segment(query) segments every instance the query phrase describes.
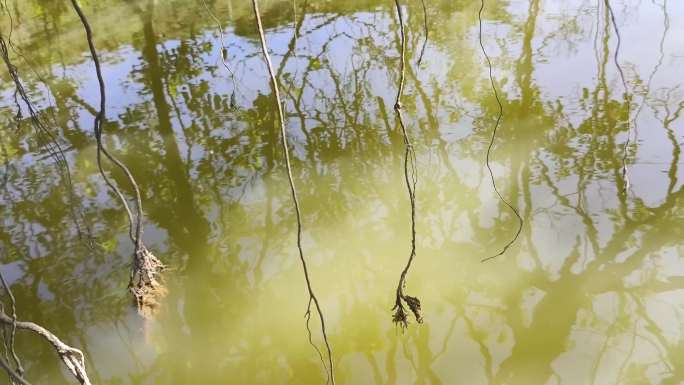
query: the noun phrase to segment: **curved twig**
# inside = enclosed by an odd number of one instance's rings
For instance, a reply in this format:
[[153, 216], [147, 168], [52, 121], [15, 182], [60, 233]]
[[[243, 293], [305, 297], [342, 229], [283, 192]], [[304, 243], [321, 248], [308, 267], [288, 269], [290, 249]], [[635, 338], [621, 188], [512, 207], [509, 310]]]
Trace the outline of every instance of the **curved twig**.
[[410, 140], [406, 127], [403, 120], [402, 112], [401, 97], [403, 93], [405, 81], [405, 62], [406, 38], [403, 13], [399, 0], [395, 0], [395, 5], [399, 21], [401, 43], [400, 50], [400, 75], [394, 108], [402, 133], [405, 147], [404, 162], [404, 174], [411, 207], [411, 248], [409, 257], [406, 265], [402, 271], [396, 291], [395, 303], [393, 309], [393, 322], [405, 329], [408, 325], [408, 315], [404, 303], [410, 309], [418, 323], [422, 323], [421, 308], [421, 304], [419, 299], [405, 294], [404, 291], [406, 284], [406, 276], [416, 255], [416, 198], [415, 194], [417, 179], [416, 157], [413, 145]]
[[202, 0], [203, 5], [205, 9], [210, 16], [216, 24], [218, 29], [219, 37], [222, 50], [221, 52], [221, 56], [223, 64], [226, 69], [231, 75], [234, 80], [234, 72], [230, 68], [226, 61], [226, 52], [227, 50], [224, 42], [223, 33], [223, 29], [222, 25], [220, 21], [216, 16], [209, 8], [206, 2], [206, 0]]
[[31, 322], [19, 321], [14, 320], [10, 317], [3, 313], [0, 313], [0, 322], [10, 325], [15, 324], [18, 329], [31, 331], [39, 335], [54, 347], [59, 356], [68, 368], [70, 373], [83, 385], [90, 385], [91, 383], [85, 370], [85, 362], [83, 353], [79, 350], [68, 345], [63, 342], [51, 332], [41, 326]]
[[478, 13], [479, 27], [479, 43], [488, 65], [490, 83], [499, 109], [498, 115], [496, 120], [486, 154], [486, 168], [488, 169], [493, 187], [500, 200], [514, 213], [517, 218], [519, 223], [518, 228], [513, 238], [503, 247], [501, 251], [494, 255], [481, 260], [482, 263], [502, 255], [512, 246], [519, 236], [523, 226], [523, 220], [518, 211], [514, 206], [505, 199], [497, 188], [493, 172], [490, 165], [490, 160], [491, 152], [496, 136], [497, 131], [503, 116], [503, 106], [499, 97], [497, 89], [494, 81], [492, 64], [484, 46], [482, 38], [482, 13], [484, 9], [484, 0], [481, 0], [481, 6]]
[[215, 14], [211, 11], [206, 2], [206, 0], [202, 0], [203, 5], [205, 9], [210, 16], [214, 21], [218, 29], [219, 39], [221, 47], [220, 55], [222, 64], [229, 73], [231, 78], [233, 91], [232, 91], [230, 100], [231, 108], [236, 108], [235, 96], [237, 89], [237, 83], [235, 75], [233, 71], [230, 67], [228, 63], [228, 51], [225, 44], [224, 38], [223, 27], [220, 21]]
[[[332, 349], [327, 336], [324, 317], [318, 300], [313, 290], [302, 246], [302, 227], [301, 214], [296, 187], [294, 181], [290, 159], [283, 108], [278, 83], [268, 50], [263, 29], [258, 3], [258, 0], [252, 0], [253, 9], [255, 14], [257, 31], [259, 35], [262, 51], [268, 70], [271, 84], [276, 101], [280, 127], [281, 131], [281, 142], [285, 158], [286, 169], [293, 203], [295, 208], [297, 228], [297, 246], [300, 259], [303, 270], [309, 296], [309, 302], [307, 308], [307, 314], [310, 314], [311, 303], [313, 302], [321, 324], [321, 331], [327, 351], [328, 361], [328, 368], [326, 368], [326, 372], [332, 385], [335, 385], [335, 380], [332, 353]], [[308, 318], [307, 320], [307, 331], [308, 329]]]

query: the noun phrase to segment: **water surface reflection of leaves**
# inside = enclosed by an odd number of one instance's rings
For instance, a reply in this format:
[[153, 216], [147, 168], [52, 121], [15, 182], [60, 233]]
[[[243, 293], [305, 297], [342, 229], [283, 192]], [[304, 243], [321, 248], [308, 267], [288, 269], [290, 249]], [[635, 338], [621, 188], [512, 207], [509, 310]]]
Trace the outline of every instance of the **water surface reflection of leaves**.
[[[406, 250], [408, 214], [401, 172], [401, 136], [390, 117], [398, 56], [398, 29], [391, 2], [357, 1], [275, 2], [266, 5], [267, 33], [284, 94], [300, 192], [313, 278], [328, 312], [340, 384], [615, 384], [677, 384], [684, 380], [681, 323], [683, 196], [680, 180], [681, 86], [672, 74], [677, 62], [664, 60], [653, 77], [654, 62], [627, 56], [629, 85], [639, 92], [631, 103], [645, 103], [637, 122], [641, 127], [639, 147], [629, 147], [632, 189], [624, 196], [620, 168], [627, 121], [639, 106], [628, 109], [612, 61], [615, 42], [605, 7], [577, 0], [560, 6], [543, 1], [487, 3], [485, 44], [494, 57], [505, 116], [494, 151], [495, 170], [505, 196], [519, 205], [527, 225], [517, 246], [490, 264], [476, 262], [506, 242], [516, 222], [496, 200], [484, 176], [482, 162], [496, 110], [475, 40], [477, 3], [429, 0], [430, 41], [421, 68], [408, 67], [405, 109], [419, 155], [418, 225], [419, 262], [409, 284], [424, 302], [426, 323], [401, 334], [387, 320], [391, 288]], [[93, 252], [83, 247], [69, 221], [68, 200], [49, 159], [41, 157], [28, 130], [3, 130], [0, 251], [17, 300], [19, 317], [40, 322], [88, 354], [97, 384], [323, 384], [325, 375], [306, 341], [303, 320], [306, 296], [294, 250], [294, 226], [265, 69], [260, 63], [249, 7], [233, 2], [206, 2], [225, 24], [229, 56], [239, 82], [238, 109], [231, 108], [231, 79], [218, 62], [219, 44], [214, 26], [199, 3], [138, 1], [89, 3], [111, 95], [110, 141], [131, 165], [145, 195], [151, 242], [172, 268], [168, 302], [158, 320], [144, 325], [133, 315], [125, 293], [128, 254], [124, 215], [110, 199], [93, 166], [93, 139], [88, 131], [94, 102], [83, 42], [69, 40], [76, 29], [75, 18], [58, 2], [31, 0], [16, 4], [16, 40], [47, 83], [43, 85], [24, 70], [31, 94], [48, 110], [45, 88], [50, 89], [60, 138], [67, 144], [80, 202], [102, 248]], [[18, 346], [34, 384], [68, 383], [49, 348], [22, 334]], [[639, 27], [628, 15], [649, 11], [662, 20], [668, 7], [635, 0], [616, 12], [626, 37]], [[421, 4], [408, 2], [409, 53], [417, 58], [422, 43]], [[8, 127], [14, 115], [11, 90], [2, 84], [2, 127]], [[575, 72], [559, 74], [561, 61], [589, 57]], [[670, 10], [669, 22], [674, 30], [684, 22]], [[662, 55], [673, 59], [666, 43]]]

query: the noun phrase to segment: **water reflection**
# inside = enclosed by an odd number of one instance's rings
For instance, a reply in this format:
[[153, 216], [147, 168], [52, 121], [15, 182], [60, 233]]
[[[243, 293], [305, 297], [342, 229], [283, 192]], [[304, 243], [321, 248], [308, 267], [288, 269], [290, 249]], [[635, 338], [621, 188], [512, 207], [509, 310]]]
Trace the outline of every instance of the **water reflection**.
[[[300, 191], [312, 276], [327, 313], [340, 384], [680, 384], [684, 379], [682, 330], [684, 271], [680, 241], [684, 227], [680, 158], [684, 99], [677, 71], [683, 53], [676, 43], [684, 28], [682, 3], [633, 1], [614, 6], [623, 41], [620, 55], [632, 97], [626, 99], [613, 60], [616, 41], [604, 1], [545, 2], [540, 0], [487, 3], [484, 44], [493, 57], [505, 116], [494, 150], [494, 171], [505, 197], [519, 205], [526, 224], [519, 242], [504, 256], [485, 264], [478, 263], [508, 241], [517, 221], [495, 197], [482, 162], [498, 107], [491, 93], [476, 38], [478, 4], [466, 1], [427, 2], [430, 37], [421, 66], [415, 67], [423, 43], [421, 2], [408, 2], [410, 64], [407, 68], [406, 116], [418, 153], [418, 257], [408, 285], [423, 301], [426, 323], [400, 334], [391, 324], [392, 290], [409, 242], [409, 209], [403, 182], [401, 135], [391, 113], [398, 67], [398, 26], [392, 2], [367, 1], [341, 2], [265, 2], [263, 18], [283, 91], [294, 150], [293, 166]], [[105, 1], [87, 6], [104, 61], [109, 101], [108, 142], [135, 171], [147, 209], [149, 247], [170, 266], [168, 302], [157, 320], [144, 324], [131, 309], [125, 289], [131, 247], [126, 237], [126, 219], [97, 174], [90, 125], [97, 91], [75, 16], [60, 2], [30, 0], [10, 4], [16, 23], [13, 39], [28, 58], [14, 58], [41, 114], [53, 116], [55, 131], [71, 165], [77, 203], [99, 246], [92, 250], [81, 242], [70, 215], [70, 200], [51, 158], [44, 156], [27, 124], [16, 124], [12, 84], [2, 82], [0, 151], [2, 157], [0, 250], [4, 268], [17, 298], [19, 317], [41, 323], [88, 354], [91, 377], [97, 384], [322, 384], [326, 378], [304, 330], [305, 290], [294, 248], [294, 224], [266, 70], [261, 61], [249, 3], [206, 1], [225, 26], [224, 38], [236, 85], [221, 63], [218, 31], [201, 2]], [[18, 348], [33, 383], [68, 383], [51, 350], [31, 335], [20, 335]], [[620, 195], [626, 184], [620, 169], [630, 120], [638, 139], [628, 147], [631, 189]]]

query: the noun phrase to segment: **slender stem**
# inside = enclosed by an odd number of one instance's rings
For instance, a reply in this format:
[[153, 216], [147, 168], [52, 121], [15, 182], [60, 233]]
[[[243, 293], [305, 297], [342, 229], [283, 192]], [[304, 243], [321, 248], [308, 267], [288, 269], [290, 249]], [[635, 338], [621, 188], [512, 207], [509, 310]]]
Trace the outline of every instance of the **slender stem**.
[[503, 117], [503, 106], [498, 94], [493, 75], [493, 69], [491, 61], [486, 51], [483, 43], [482, 34], [483, 25], [482, 20], [482, 13], [484, 9], [484, 0], [481, 0], [481, 6], [478, 13], [479, 27], [479, 43], [484, 56], [488, 65], [489, 77], [492, 90], [498, 105], [498, 115], [493, 129], [492, 134], [486, 153], [486, 167], [488, 170], [493, 188], [500, 200], [514, 213], [518, 220], [518, 228], [513, 238], [495, 255], [482, 259], [481, 262], [487, 261], [502, 255], [512, 246], [519, 236], [521, 232], [523, 224], [523, 220], [518, 211], [514, 206], [505, 199], [497, 188], [493, 172], [490, 163], [491, 152], [500, 123]]
[[281, 142], [284, 154], [287, 173], [293, 203], [295, 208], [297, 227], [297, 247], [310, 299], [309, 304], [313, 301], [321, 323], [321, 331], [328, 355], [329, 375], [332, 384], [335, 385], [334, 367], [332, 357], [332, 349], [328, 340], [324, 317], [318, 300], [313, 290], [302, 246], [302, 229], [301, 212], [296, 187], [294, 182], [287, 139], [286, 127], [283, 109], [278, 83], [268, 50], [265, 38], [258, 4], [258, 0], [252, 0], [255, 17], [263, 55], [268, 68], [270, 78], [270, 82], [275, 96], [281, 134]]
[[[135, 244], [136, 254], [142, 247], [142, 203], [140, 190], [133, 176], [128, 168], [105, 148], [102, 142], [102, 125], [106, 115], [106, 99], [105, 84], [101, 69], [100, 61], [94, 43], [93, 33], [90, 25], [77, 0], [71, 0], [74, 9], [78, 15], [84, 27], [90, 52], [95, 66], [99, 86], [100, 100], [100, 108], [94, 119], [94, 131], [97, 143], [97, 161], [99, 170], [106, 183], [115, 193], [119, 198], [125, 209], [128, 215], [130, 224], [129, 234]], [[120, 189], [111, 182], [104, 172], [101, 162], [101, 153], [103, 154], [123, 172], [134, 189], [137, 215], [135, 221], [126, 199]]]
[[6, 293], [7, 293], [10, 299], [12, 312], [12, 327], [11, 331], [9, 344], [11, 353], [16, 367], [16, 372], [22, 377], [25, 372], [20, 360], [15, 350], [16, 324], [17, 320], [16, 307], [16, 300], [14, 296], [12, 291], [4, 278], [4, 274], [0, 270], [0, 280]]

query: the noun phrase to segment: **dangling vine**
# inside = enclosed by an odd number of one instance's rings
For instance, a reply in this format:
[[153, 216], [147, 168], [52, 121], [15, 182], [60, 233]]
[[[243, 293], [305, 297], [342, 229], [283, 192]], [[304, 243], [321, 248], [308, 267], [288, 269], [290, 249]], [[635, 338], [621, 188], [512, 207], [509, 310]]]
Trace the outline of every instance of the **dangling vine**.
[[479, 43], [483, 54], [488, 64], [489, 78], [494, 96], [498, 105], [498, 113], [489, 144], [486, 153], [486, 159], [485, 163], [488, 170], [493, 188], [500, 200], [514, 213], [518, 220], [518, 228], [513, 238], [495, 255], [482, 259], [481, 262], [487, 261], [502, 255], [513, 245], [518, 238], [521, 232], [523, 224], [523, 220], [516, 208], [503, 197], [497, 187], [492, 169], [490, 165], [490, 160], [491, 152], [496, 136], [497, 131], [503, 116], [503, 106], [499, 97], [497, 89], [494, 81], [492, 64], [483, 44], [482, 33], [483, 26], [482, 19], [482, 14], [485, 5], [483, 0], [481, 0], [481, 6], [478, 13], [479, 27]]
[[627, 137], [623, 146], [622, 167], [621, 169], [622, 177], [625, 183], [621, 193], [625, 193], [629, 189], [630, 185], [627, 164], [628, 148], [630, 143], [631, 137], [630, 118], [631, 98], [624, 73], [619, 61], [619, 53], [621, 45], [621, 38], [613, 10], [610, 4], [609, 0], [603, 0], [610, 16], [612, 25], [616, 35], [616, 48], [614, 54], [614, 62], [619, 73], [624, 92], [625, 92], [625, 98], [627, 110]]
[[[86, 17], [79, 5], [77, 0], [70, 0], [84, 27], [89, 48], [94, 64], [99, 85], [100, 101], [99, 110], [94, 119], [93, 128], [97, 144], [97, 162], [99, 171], [107, 185], [118, 197], [128, 215], [129, 223], [129, 235], [134, 245], [133, 263], [130, 274], [129, 289], [134, 297], [138, 311], [142, 316], [147, 317], [153, 316], [158, 309], [160, 299], [167, 293], [161, 281], [161, 276], [164, 266], [145, 246], [142, 241], [142, 227], [143, 215], [141, 193], [138, 185], [129, 169], [105, 148], [102, 139], [103, 122], [106, 117], [106, 100], [105, 85], [97, 52], [94, 45], [92, 30]], [[120, 189], [109, 179], [103, 169], [101, 159], [102, 154], [125, 174], [134, 191], [136, 208], [136, 216], [132, 213], [127, 201]]]
[[275, 98], [281, 133], [281, 143], [285, 158], [285, 162], [289, 185], [296, 216], [297, 230], [297, 246], [300, 259], [303, 270], [309, 296], [309, 299], [306, 312], [306, 325], [309, 337], [309, 341], [314, 347], [320, 355], [318, 348], [312, 343], [309, 322], [311, 314], [311, 304], [313, 303], [320, 320], [322, 337], [327, 351], [328, 365], [326, 369], [327, 379], [326, 384], [328, 381], [335, 385], [335, 379], [332, 352], [331, 346], [328, 340], [324, 317], [318, 299], [313, 290], [302, 246], [302, 224], [300, 206], [291, 166], [283, 108], [277, 78], [270, 58], [263, 28], [258, 4], [258, 0], [252, 0], [253, 9], [255, 15], [257, 31], [259, 35], [263, 57], [267, 65], [271, 85]]
[[401, 45], [400, 46], [400, 74], [398, 88], [396, 96], [394, 108], [402, 134], [405, 147], [404, 162], [404, 174], [410, 202], [411, 210], [411, 245], [409, 257], [406, 265], [401, 273], [396, 292], [394, 307], [391, 309], [394, 311], [392, 319], [394, 323], [405, 329], [408, 325], [408, 314], [405, 305], [409, 308], [418, 323], [422, 323], [421, 308], [421, 304], [418, 298], [407, 295], [404, 291], [406, 287], [406, 276], [416, 255], [416, 198], [415, 194], [417, 179], [416, 157], [413, 145], [410, 140], [406, 127], [403, 121], [401, 99], [403, 92], [405, 81], [405, 62], [406, 38], [403, 14], [399, 0], [394, 0], [399, 21]]

